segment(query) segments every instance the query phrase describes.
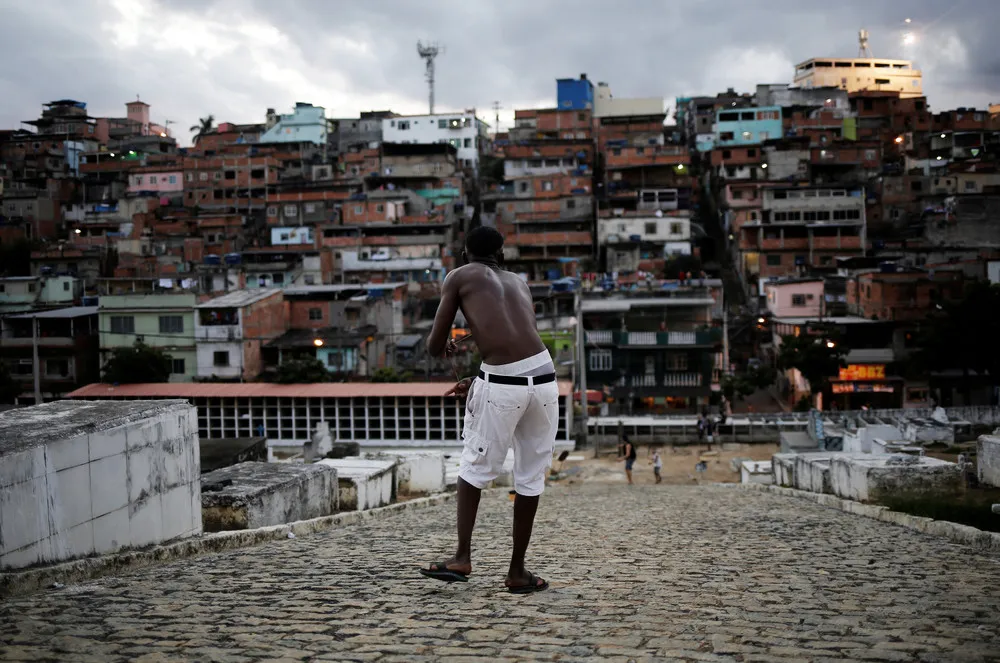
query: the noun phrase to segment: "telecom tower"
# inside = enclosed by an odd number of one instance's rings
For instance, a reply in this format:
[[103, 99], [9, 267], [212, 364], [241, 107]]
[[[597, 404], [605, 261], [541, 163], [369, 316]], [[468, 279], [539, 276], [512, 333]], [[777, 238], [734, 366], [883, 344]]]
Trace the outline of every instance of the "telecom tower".
[[434, 61], [437, 56], [445, 50], [443, 46], [439, 46], [436, 42], [425, 45], [418, 40], [417, 46], [417, 50], [420, 57], [426, 60], [426, 70], [425, 75], [429, 88], [429, 114], [434, 114]]
[[859, 46], [859, 53], [858, 57], [863, 58], [872, 58], [874, 57], [869, 46], [869, 32], [865, 29], [860, 29], [858, 34]]
[[503, 108], [498, 101], [494, 101], [492, 107], [495, 113], [495, 119], [494, 138], [499, 132], [500, 123], [499, 118], [499, 110]]

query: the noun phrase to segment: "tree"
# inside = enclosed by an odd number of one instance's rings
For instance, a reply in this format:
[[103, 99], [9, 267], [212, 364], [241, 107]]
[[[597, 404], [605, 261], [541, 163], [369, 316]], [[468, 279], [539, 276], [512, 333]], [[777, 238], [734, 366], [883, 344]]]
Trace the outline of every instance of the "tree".
[[387, 367], [383, 367], [375, 370], [370, 378], [370, 382], [389, 383], [409, 382], [412, 378], [412, 372], [406, 371], [401, 373], [397, 372], [395, 368]]
[[210, 133], [214, 127], [214, 116], [210, 114], [206, 117], [200, 118], [199, 123], [190, 127], [190, 132], [195, 132], [194, 140], [195, 144], [201, 136]]
[[734, 403], [737, 398], [742, 399], [760, 389], [766, 388], [774, 383], [776, 378], [776, 371], [769, 367], [756, 367], [745, 372], [726, 376], [722, 379], [721, 388], [723, 394], [730, 403]]
[[137, 340], [131, 348], [120, 348], [113, 350], [110, 358], [104, 368], [104, 382], [112, 384], [147, 383], [167, 382], [171, 372], [172, 358], [162, 350], [145, 345], [142, 341]]
[[284, 361], [278, 368], [275, 375], [274, 381], [283, 384], [299, 384], [331, 382], [332, 376], [320, 360], [314, 357], [304, 357]]
[[970, 370], [980, 375], [985, 371], [989, 373], [992, 384], [1000, 383], [1000, 354], [995, 347], [1000, 336], [1000, 286], [978, 281], [969, 286], [960, 301], [940, 304], [927, 319], [918, 337], [919, 350], [913, 355], [914, 362], [922, 371], [957, 369], [963, 371], [963, 381], [967, 397], [972, 386], [969, 379]]
[[784, 370], [796, 368], [809, 383], [811, 394], [820, 394], [827, 385], [830, 378], [838, 375], [840, 368], [846, 366], [844, 359], [848, 351], [835, 335], [816, 336], [804, 333], [799, 336], [785, 335], [781, 337], [781, 347], [777, 359], [778, 368]]

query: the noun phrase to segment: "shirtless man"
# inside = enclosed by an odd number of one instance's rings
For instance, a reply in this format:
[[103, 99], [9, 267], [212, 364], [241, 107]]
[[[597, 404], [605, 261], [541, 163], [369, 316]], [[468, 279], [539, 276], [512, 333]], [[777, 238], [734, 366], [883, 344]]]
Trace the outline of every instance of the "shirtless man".
[[458, 545], [454, 557], [420, 570], [423, 575], [443, 581], [466, 581], [471, 571], [471, 540], [482, 490], [499, 474], [511, 445], [514, 450], [514, 479], [516, 495], [514, 504], [513, 549], [505, 584], [512, 593], [529, 593], [546, 589], [549, 583], [524, 569], [524, 561], [539, 499], [551, 461], [558, 422], [559, 396], [552, 359], [537, 332], [533, 303], [527, 284], [516, 275], [501, 268], [503, 237], [495, 228], [479, 226], [467, 234], [465, 256], [467, 264], [449, 273], [443, 283], [441, 300], [426, 346], [431, 357], [454, 353], [456, 344], [448, 339], [457, 311], [461, 307], [483, 359], [477, 378], [459, 381], [448, 393], [468, 397], [463, 430], [464, 445], [457, 488], [457, 519]]

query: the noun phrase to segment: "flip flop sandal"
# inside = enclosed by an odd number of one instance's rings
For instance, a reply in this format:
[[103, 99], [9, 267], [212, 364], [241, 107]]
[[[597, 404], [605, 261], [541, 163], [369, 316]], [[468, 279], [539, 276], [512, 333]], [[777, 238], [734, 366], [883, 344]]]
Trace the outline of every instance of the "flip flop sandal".
[[529, 594], [545, 590], [549, 587], [549, 583], [543, 580], [543, 583], [539, 585], [537, 581], [539, 578], [529, 571], [529, 581], [526, 585], [508, 586], [508, 591], [513, 594]]
[[423, 575], [427, 577], [446, 582], [468, 582], [468, 574], [463, 573], [455, 570], [447, 569], [445, 561], [431, 565], [438, 568], [432, 569], [419, 568], [419, 572]]

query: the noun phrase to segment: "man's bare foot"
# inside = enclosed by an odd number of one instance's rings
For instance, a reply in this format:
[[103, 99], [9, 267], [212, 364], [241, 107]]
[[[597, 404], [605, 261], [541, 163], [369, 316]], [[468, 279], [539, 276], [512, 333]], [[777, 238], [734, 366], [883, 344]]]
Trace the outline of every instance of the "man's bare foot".
[[525, 570], [520, 573], [515, 574], [509, 573], [505, 581], [505, 585], [511, 593], [520, 594], [530, 593], [544, 590], [548, 588], [548, 583], [542, 578], [536, 576], [532, 573]]

